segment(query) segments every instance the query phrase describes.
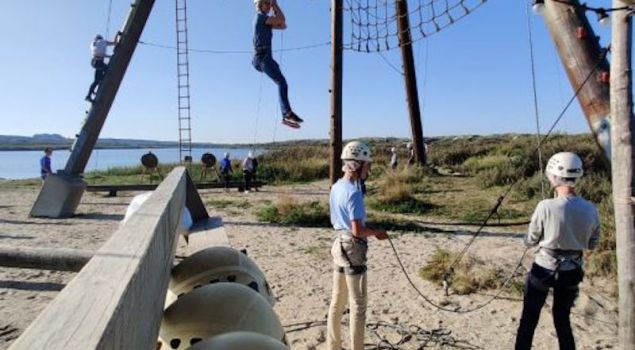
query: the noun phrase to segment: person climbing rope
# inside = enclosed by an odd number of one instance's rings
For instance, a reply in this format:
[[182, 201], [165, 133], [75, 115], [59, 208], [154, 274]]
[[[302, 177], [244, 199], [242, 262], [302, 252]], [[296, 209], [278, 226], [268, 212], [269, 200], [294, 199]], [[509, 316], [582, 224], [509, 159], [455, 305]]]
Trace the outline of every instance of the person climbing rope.
[[366, 212], [360, 185], [361, 180], [368, 177], [372, 160], [370, 148], [364, 143], [357, 141], [352, 141], [344, 147], [341, 157], [343, 161], [343, 177], [332, 186], [329, 199], [331, 223], [337, 235], [331, 249], [334, 264], [332, 297], [327, 320], [327, 350], [341, 350], [341, 319], [348, 299], [350, 311], [350, 350], [362, 350], [364, 346], [364, 338], [367, 296], [366, 261], [366, 255], [368, 247], [368, 237], [373, 236], [380, 240], [388, 239], [388, 235], [385, 230], [376, 230], [365, 227]]
[[106, 73], [108, 66], [105, 62], [105, 58], [112, 57], [107, 54], [107, 47], [116, 45], [116, 42], [105, 40], [101, 34], [97, 34], [91, 43], [90, 46], [92, 57], [91, 62], [91, 66], [95, 69], [94, 80], [90, 86], [87, 94], [85, 98], [86, 101], [93, 103], [94, 99], [93, 95], [96, 93], [96, 89], [101, 83]]
[[534, 332], [539, 320], [540, 313], [550, 288], [553, 288], [553, 317], [560, 349], [576, 349], [570, 322], [570, 313], [578, 293], [578, 285], [583, 280], [584, 274], [582, 266], [583, 250], [596, 248], [600, 233], [600, 223], [597, 209], [592, 203], [577, 195], [574, 188], [583, 174], [582, 161], [575, 153], [563, 152], [552, 156], [548, 162], [545, 173], [557, 197], [539, 202], [532, 216], [525, 242], [526, 246], [539, 246], [534, 262], [526, 280], [522, 313], [515, 343], [515, 350], [531, 349]]
[[[272, 29], [282, 30], [286, 29], [286, 19], [282, 10], [276, 0], [254, 0], [257, 13], [254, 20], [254, 36], [253, 40], [254, 50], [254, 55], [252, 63], [256, 70], [269, 76], [278, 86], [278, 91], [283, 124], [295, 128], [299, 128], [303, 120], [294, 113], [289, 103], [287, 81], [282, 73], [278, 64], [273, 58], [272, 53]], [[273, 16], [268, 15], [273, 10]]]
[[223, 178], [225, 192], [229, 192], [229, 183], [231, 179], [233, 172], [230, 159], [230, 155], [228, 152], [224, 152], [224, 157], [221, 161], [220, 166], [220, 171]]

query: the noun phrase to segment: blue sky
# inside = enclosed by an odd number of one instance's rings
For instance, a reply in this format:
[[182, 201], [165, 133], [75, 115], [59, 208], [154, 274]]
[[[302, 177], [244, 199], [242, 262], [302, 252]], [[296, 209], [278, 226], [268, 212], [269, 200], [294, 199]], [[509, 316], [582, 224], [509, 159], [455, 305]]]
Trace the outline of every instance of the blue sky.
[[[416, 43], [414, 49], [418, 67], [418, 78], [425, 136], [519, 132], [535, 133], [525, 0], [490, 0], [471, 15], [439, 33]], [[27, 135], [38, 133], [58, 133], [71, 138], [79, 130], [87, 104], [82, 100], [93, 77], [88, 46], [93, 36], [106, 31], [109, 0], [0, 1], [0, 27], [4, 41], [0, 49], [0, 79], [4, 87], [0, 99], [0, 134]], [[200, 142], [267, 142], [291, 139], [328, 138], [329, 114], [330, 49], [326, 46], [317, 49], [285, 52], [279, 61], [290, 85], [290, 97], [294, 110], [306, 120], [299, 132], [280, 125], [275, 85], [265, 77], [260, 96], [261, 76], [252, 68], [250, 55], [190, 53], [193, 139]], [[140, 45], [137, 49], [101, 135], [107, 137], [170, 140], [178, 139], [176, 108], [176, 53], [172, 50]], [[402, 78], [377, 55], [346, 51], [344, 59], [344, 137], [379, 136], [409, 137], [410, 130]], [[252, 0], [189, 0], [190, 48], [249, 51], [251, 43], [253, 11]], [[544, 130], [549, 127], [573, 92], [541, 18], [532, 15], [541, 122]], [[274, 46], [286, 48], [326, 42], [330, 39], [329, 0], [279, 0], [287, 16], [288, 30], [274, 33]], [[175, 46], [174, 0], [157, 0], [142, 37], [142, 41]], [[558, 130], [575, 133], [588, 132], [587, 122], [576, 103], [559, 125]], [[110, 35], [122, 25], [128, 12], [129, 0], [112, 0]], [[384, 56], [399, 67], [400, 57], [397, 49]], [[604, 45], [609, 39], [609, 29], [595, 27]], [[592, 0], [589, 5], [610, 7], [609, 0]], [[259, 95], [262, 99], [258, 114]]]

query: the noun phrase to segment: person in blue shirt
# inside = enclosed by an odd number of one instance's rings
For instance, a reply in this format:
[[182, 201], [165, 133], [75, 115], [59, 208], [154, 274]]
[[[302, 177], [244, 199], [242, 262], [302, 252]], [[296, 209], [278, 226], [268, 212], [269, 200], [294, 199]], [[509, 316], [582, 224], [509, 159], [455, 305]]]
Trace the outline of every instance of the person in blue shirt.
[[[273, 59], [272, 52], [272, 43], [273, 29], [282, 30], [286, 29], [286, 19], [284, 13], [275, 0], [254, 0], [257, 12], [254, 21], [254, 36], [253, 40], [254, 50], [254, 56], [252, 63], [256, 70], [265, 74], [271, 78], [278, 86], [279, 100], [284, 124], [298, 129], [303, 120], [294, 113], [290, 105], [288, 94], [288, 86], [285, 78], [281, 71], [277, 62]], [[273, 16], [268, 15], [273, 9]]]
[[43, 156], [40, 160], [40, 169], [41, 169], [40, 173], [42, 181], [43, 181], [47, 178], [46, 177], [54, 173], [52, 172], [51, 167], [51, 156], [54, 150], [50, 147], [46, 147], [44, 150], [45, 156]]
[[229, 183], [231, 179], [233, 172], [230, 159], [229, 160], [230, 155], [228, 152], [224, 152], [224, 157], [221, 161], [220, 166], [220, 171], [224, 181], [225, 188], [225, 192], [229, 192]]
[[343, 161], [343, 177], [332, 186], [329, 200], [331, 222], [337, 236], [331, 249], [334, 264], [332, 297], [327, 320], [327, 350], [341, 350], [341, 319], [348, 300], [350, 311], [350, 350], [363, 350], [367, 299], [366, 256], [368, 245], [368, 238], [373, 236], [380, 240], [387, 239], [388, 235], [385, 230], [374, 230], [366, 226], [366, 212], [360, 182], [368, 177], [372, 160], [370, 149], [366, 144], [358, 141], [349, 142], [344, 148], [341, 157]]

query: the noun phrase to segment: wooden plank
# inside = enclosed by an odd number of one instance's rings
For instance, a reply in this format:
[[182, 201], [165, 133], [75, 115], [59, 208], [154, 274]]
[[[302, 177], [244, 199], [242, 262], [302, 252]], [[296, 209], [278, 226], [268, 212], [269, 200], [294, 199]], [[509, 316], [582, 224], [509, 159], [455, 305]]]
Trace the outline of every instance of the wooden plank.
[[205, 220], [202, 220], [198, 222], [193, 226], [188, 234], [186, 239], [188, 243], [187, 249], [189, 256], [201, 250], [215, 246], [225, 246], [229, 247], [230, 245], [228, 237], [223, 227], [223, 223], [221, 217], [212, 217]]
[[26, 330], [10, 349], [15, 350], [62, 349], [155, 349], [175, 248], [176, 232], [185, 203], [186, 191], [186, 178], [185, 167], [175, 168], [140, 208], [104, 245], [79, 273]]
[[64, 249], [17, 247], [0, 247], [0, 266], [19, 268], [24, 268], [41, 269], [59, 271], [71, 271], [76, 272], [81, 270], [92, 257], [95, 252], [77, 249]]
[[[618, 336], [620, 349], [635, 349], [635, 210], [632, 199], [635, 194], [635, 175], [633, 168], [635, 161], [635, 122], [633, 114], [632, 83], [632, 21], [629, 11], [615, 11], [612, 15], [612, 40], [611, 95], [612, 139], [612, 176], [616, 237], [616, 247], [618, 271], [619, 309], [619, 327]], [[623, 1], [613, 0], [613, 6], [622, 7], [626, 5]]]

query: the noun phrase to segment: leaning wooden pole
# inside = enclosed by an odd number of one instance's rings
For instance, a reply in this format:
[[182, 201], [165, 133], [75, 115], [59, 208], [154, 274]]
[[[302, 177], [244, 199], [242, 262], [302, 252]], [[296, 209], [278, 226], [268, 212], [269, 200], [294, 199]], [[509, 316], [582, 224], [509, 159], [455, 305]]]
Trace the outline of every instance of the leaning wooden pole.
[[[635, 121], [633, 115], [631, 56], [632, 36], [632, 27], [630, 15], [627, 11], [614, 11], [613, 16], [612, 30], [611, 97], [610, 101], [612, 121], [612, 178], [615, 221], [618, 270], [619, 308], [619, 349], [635, 349], [635, 217], [634, 213], [635, 187], [635, 178], [633, 168], [635, 161]], [[613, 0], [613, 8], [623, 7], [627, 4], [620, 0]]]
[[602, 49], [596, 36], [578, 0], [569, 0], [570, 5], [548, 0], [545, 4], [544, 19], [556, 47], [573, 89], [577, 91], [591, 71], [595, 69], [593, 75], [584, 85], [578, 96], [579, 102], [598, 145], [604, 152], [606, 158], [610, 160], [610, 130], [609, 115], [610, 111], [608, 75], [609, 69], [609, 64], [602, 54]]
[[421, 165], [426, 165], [426, 156], [424, 147], [422, 126], [420, 109], [415, 66], [414, 57], [412, 47], [412, 40], [409, 22], [409, 16], [407, 0], [396, 0], [396, 12], [398, 19], [399, 41], [401, 49], [407, 102], [410, 119], [411, 129], [417, 163]]
[[330, 95], [331, 99], [330, 124], [330, 178], [331, 184], [335, 183], [339, 178], [341, 174], [342, 163], [340, 158], [342, 147], [342, 104], [343, 62], [343, 0], [332, 0], [331, 11], [332, 21], [331, 32], [332, 30], [331, 47], [332, 60], [331, 67], [331, 80]]

